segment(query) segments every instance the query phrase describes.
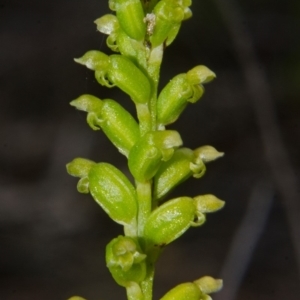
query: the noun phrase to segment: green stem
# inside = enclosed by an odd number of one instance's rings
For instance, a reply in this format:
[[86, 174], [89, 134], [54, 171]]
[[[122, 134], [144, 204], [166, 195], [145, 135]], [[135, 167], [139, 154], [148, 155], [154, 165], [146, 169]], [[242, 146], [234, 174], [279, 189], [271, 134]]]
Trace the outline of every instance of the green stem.
[[147, 266], [147, 275], [144, 281], [141, 282], [141, 286], [142, 292], [144, 296], [144, 300], [152, 300], [153, 290], [154, 269], [154, 265], [152, 263], [148, 263]]
[[150, 180], [144, 183], [136, 181], [136, 186], [138, 202], [138, 237], [142, 237], [143, 233], [144, 225], [147, 219], [151, 212], [152, 206], [151, 208], [152, 200], [151, 189], [152, 185]]
[[163, 44], [150, 51], [147, 63], [147, 70], [148, 75], [151, 80], [152, 84], [152, 95], [147, 104], [136, 104], [137, 115], [138, 117], [140, 129], [141, 136], [148, 132], [157, 130], [156, 118], [157, 112], [156, 113], [157, 92], [159, 80], [159, 74], [163, 56]]
[[[152, 83], [152, 93], [151, 98], [147, 104], [137, 104], [136, 106], [141, 136], [148, 132], [157, 130], [156, 119], [156, 111], [157, 93], [160, 68], [162, 62], [163, 52], [163, 47], [162, 45], [151, 50], [149, 56], [147, 63], [147, 71]], [[136, 187], [138, 203], [137, 232], [137, 236], [138, 236], [142, 247], [146, 246], [143, 237], [144, 225], [152, 210], [152, 181], [142, 182], [136, 181]], [[143, 300], [152, 300], [154, 269], [154, 265], [150, 258], [148, 258], [147, 269], [147, 276], [141, 283], [141, 288], [143, 296]], [[136, 289], [134, 288], [132, 293], [130, 288], [127, 291], [129, 300], [131, 300], [133, 294], [136, 293]]]
[[[138, 202], [139, 207], [138, 212], [138, 236], [140, 239], [141, 247], [145, 248], [143, 237], [143, 232], [145, 223], [150, 214], [152, 209], [151, 204], [152, 206], [152, 195], [151, 190], [152, 186], [152, 182], [148, 181], [144, 183], [136, 181], [136, 186]], [[140, 284], [143, 296], [143, 300], [152, 300], [153, 282], [154, 271], [154, 267], [152, 263], [148, 260], [147, 267], [147, 274], [145, 279]]]
[[136, 104], [137, 116], [138, 116], [140, 132], [141, 136], [150, 131], [151, 131], [151, 114], [150, 112], [148, 103], [146, 104]]
[[163, 54], [163, 45], [161, 45], [151, 50], [150, 55], [148, 61], [148, 70], [147, 70], [149, 75], [152, 80], [152, 96], [150, 100], [149, 106], [151, 118], [151, 130], [153, 131], [157, 130], [156, 119], [157, 111], [156, 113], [157, 92], [159, 80], [160, 72], [160, 67], [162, 62]]

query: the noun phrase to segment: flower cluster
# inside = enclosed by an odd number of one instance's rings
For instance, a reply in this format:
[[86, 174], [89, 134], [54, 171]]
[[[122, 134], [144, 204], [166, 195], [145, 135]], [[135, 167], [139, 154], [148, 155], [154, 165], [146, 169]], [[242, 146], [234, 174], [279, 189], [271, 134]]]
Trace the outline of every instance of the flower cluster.
[[[178, 131], [165, 129], [168, 125], [176, 121], [188, 104], [197, 102], [204, 94], [204, 85], [215, 78], [215, 74], [205, 66], [199, 65], [184, 73], [175, 76], [162, 90], [158, 92], [159, 73], [164, 49], [172, 43], [177, 35], [183, 21], [191, 17], [191, 0], [109, 0], [109, 8], [115, 13], [105, 15], [95, 21], [98, 30], [107, 35], [107, 46], [117, 54], [108, 55], [98, 50], [89, 51], [75, 61], [92, 70], [98, 83], [109, 88], [117, 87], [129, 96], [136, 108], [137, 120], [117, 101], [110, 99], [101, 99], [87, 93], [70, 102], [72, 106], [87, 113], [87, 123], [94, 130], [102, 130], [115, 147], [127, 158], [129, 171], [134, 179], [134, 183], [121, 171], [110, 163], [96, 162], [83, 158], [76, 158], [66, 166], [70, 175], [80, 178], [76, 187], [80, 193], [89, 193], [108, 215], [111, 219], [124, 227], [124, 234], [112, 240], [106, 247], [106, 262], [109, 270], [117, 283], [126, 288], [128, 300], [152, 300], [152, 285], [154, 273], [154, 265], [164, 247], [179, 237], [190, 228], [204, 224], [207, 213], [215, 212], [224, 206], [224, 202], [213, 195], [184, 196], [168, 200], [168, 194], [181, 183], [191, 177], [200, 178], [205, 174], [206, 164], [222, 156], [214, 147], [206, 145], [193, 150], [182, 146], [183, 142]], [[208, 294], [218, 291], [222, 285], [222, 281], [206, 276], [193, 282], [181, 284], [164, 295], [162, 300], [192, 300], [211, 299]], [[72, 300], [83, 298], [73, 296]]]

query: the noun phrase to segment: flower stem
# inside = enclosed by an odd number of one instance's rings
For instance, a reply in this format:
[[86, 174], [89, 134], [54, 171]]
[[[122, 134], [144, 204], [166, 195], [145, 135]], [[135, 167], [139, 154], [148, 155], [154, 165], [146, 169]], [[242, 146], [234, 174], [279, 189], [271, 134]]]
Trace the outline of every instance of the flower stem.
[[144, 300], [152, 300], [153, 288], [154, 270], [154, 266], [152, 263], [148, 263], [147, 274], [147, 275], [144, 281], [142, 281], [141, 286], [142, 291], [144, 296]]
[[151, 192], [151, 181], [144, 182], [146, 183], [136, 181], [136, 186], [138, 202], [138, 236], [141, 237], [143, 236], [144, 225], [147, 219], [151, 212], [151, 205], [152, 201]]
[[150, 55], [148, 61], [148, 73], [152, 81], [152, 96], [150, 100], [149, 106], [151, 118], [151, 130], [153, 131], [157, 130], [156, 125], [157, 107], [156, 109], [157, 96], [157, 92], [159, 80], [160, 72], [160, 67], [162, 62], [163, 54], [163, 45], [161, 45], [151, 50]]

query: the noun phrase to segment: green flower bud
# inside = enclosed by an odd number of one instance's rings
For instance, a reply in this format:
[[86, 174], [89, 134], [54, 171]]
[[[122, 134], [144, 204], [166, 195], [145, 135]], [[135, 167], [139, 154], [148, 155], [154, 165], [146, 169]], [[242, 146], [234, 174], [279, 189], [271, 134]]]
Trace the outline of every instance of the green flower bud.
[[134, 145], [139, 139], [139, 127], [137, 123], [130, 113], [126, 111], [123, 107], [116, 102], [108, 99], [103, 101], [103, 105], [101, 113], [101, 127], [107, 136], [111, 141], [118, 149], [124, 155], [128, 156], [129, 152]]
[[78, 181], [77, 188], [78, 192], [83, 193], [88, 193], [89, 191], [89, 184], [88, 175], [91, 169], [96, 163], [90, 160], [82, 158], [75, 158], [74, 160], [66, 165], [67, 171], [70, 175], [76, 177], [80, 177], [80, 180]]
[[189, 100], [193, 98], [194, 94], [194, 90], [187, 80], [186, 74], [179, 74], [172, 79], [163, 89], [160, 93], [158, 97], [157, 104], [157, 121], [159, 124], [166, 125], [170, 124], [176, 121], [182, 112], [185, 108]]
[[219, 291], [222, 287], [222, 280], [213, 278], [208, 276], [205, 276], [193, 282], [185, 283], [179, 285], [172, 289], [160, 299], [163, 300], [213, 300], [208, 294], [213, 293]]
[[136, 40], [141, 41], [143, 40], [146, 32], [146, 26], [143, 20], [144, 18], [144, 13], [141, 1], [139, 0], [114, 0], [114, 9], [116, 10], [116, 14], [119, 21], [120, 25], [129, 37]]
[[205, 294], [209, 294], [217, 292], [221, 290], [223, 285], [223, 281], [220, 279], [215, 279], [209, 276], [205, 276], [193, 282], [200, 288], [200, 290]]
[[92, 70], [99, 70], [99, 71], [103, 70], [107, 70], [109, 66], [109, 56], [104, 53], [100, 51], [96, 50], [92, 50], [87, 52], [81, 57], [76, 59], [75, 57], [74, 61], [80, 64], [84, 65], [88, 68]]
[[119, 52], [119, 48], [116, 41], [117, 37], [117, 33], [120, 29], [119, 23], [117, 18], [116, 16], [111, 14], [107, 14], [95, 20], [95, 22], [94, 22], [97, 26], [97, 30], [103, 33], [108, 35], [106, 42], [107, 45], [112, 51]]
[[116, 32], [119, 27], [119, 22], [116, 16], [111, 14], [107, 14], [95, 20], [94, 22], [97, 26], [97, 30], [104, 34], [110, 35], [111, 34], [115, 32]]
[[187, 283], [184, 283], [177, 286], [172, 289], [163, 296], [160, 300], [202, 300], [203, 298], [202, 299], [203, 294], [199, 288], [195, 283], [189, 283], [191, 282]]
[[140, 263], [146, 259], [146, 255], [141, 253], [141, 249], [136, 240], [130, 237], [119, 236], [114, 239], [107, 245], [106, 252], [106, 260], [108, 268], [115, 267], [120, 267], [123, 271], [127, 271], [135, 264]]
[[108, 75], [109, 80], [115, 84], [122, 90], [130, 96], [135, 103], [147, 103], [150, 98], [151, 94], [151, 87], [150, 83], [148, 79], [140, 69], [129, 59], [120, 55], [110, 55], [110, 67], [107, 75]]
[[157, 208], [151, 213], [145, 224], [144, 231], [144, 236], [147, 242], [151, 245], [163, 246], [169, 244], [183, 234], [192, 224], [197, 214], [196, 208], [194, 204], [194, 199], [187, 197], [182, 197], [174, 199], [168, 201]]
[[67, 171], [70, 175], [76, 177], [80, 177], [80, 178], [88, 176], [88, 174], [93, 166], [95, 165], [95, 162], [84, 158], [75, 158], [74, 160], [66, 165]]
[[162, 155], [158, 148], [152, 145], [148, 144], [146, 137], [137, 143], [129, 153], [128, 162], [129, 169], [132, 174], [134, 178], [142, 182], [144, 182], [152, 178], [155, 174], [160, 164], [162, 159]]
[[[173, 41], [175, 37], [174, 34], [174, 28], [179, 28], [185, 16], [184, 12], [184, 8], [176, 0], [172, 1], [167, 0], [163, 0], [158, 2], [158, 3], [154, 8], [153, 12], [155, 15], [155, 19], [156, 19], [154, 28], [153, 33], [149, 38], [152, 45], [152, 47], [156, 47], [161, 44], [165, 42], [168, 46], [172, 40]], [[170, 41], [168, 41], [169, 37], [170, 37]], [[170, 36], [172, 32], [171, 37]]]
[[115, 42], [118, 47], [118, 51], [119, 50], [121, 54], [129, 58], [130, 60], [135, 62], [136, 57], [137, 53], [136, 54], [136, 49], [133, 45], [133, 41], [137, 42], [136, 41], [132, 39], [126, 34], [122, 28], [119, 28], [119, 29], [116, 35], [116, 40]]
[[[83, 94], [85, 95], [82, 95], [76, 99], [70, 102], [70, 105], [75, 107], [76, 109], [90, 113], [93, 113], [97, 115], [100, 114], [103, 104], [103, 102], [98, 98], [92, 95], [87, 94]], [[101, 128], [95, 124], [91, 123], [91, 125], [89, 122], [90, 127], [94, 130], [98, 130]]]
[[109, 8], [113, 11], [117, 10], [116, 9], [116, 1], [118, 0], [109, 0], [108, 3]]
[[128, 225], [128, 229], [136, 227], [137, 206], [136, 193], [134, 187], [122, 172], [113, 166], [107, 163], [98, 163], [93, 166], [90, 171], [88, 176], [90, 193], [94, 199], [114, 221], [125, 226]]
[[127, 57], [132, 61], [138, 66], [144, 69], [148, 68], [147, 67], [147, 52], [145, 47], [144, 44], [135, 40], [130, 38], [123, 30], [122, 28], [119, 28], [116, 35], [116, 44], [121, 54]]
[[203, 162], [191, 149], [185, 148], [182, 148], [175, 150], [174, 154], [171, 159], [166, 162], [162, 163], [156, 174], [154, 178], [154, 200], [160, 200], [169, 193], [172, 189], [192, 176], [199, 178], [204, 175], [206, 168]]
[[95, 75], [96, 79], [100, 84], [108, 87], [112, 87], [116, 85], [115, 84], [110, 82], [107, 77], [107, 73], [110, 66], [109, 64], [110, 62], [109, 56], [102, 52], [97, 50], [93, 50], [86, 52], [81, 58], [75, 59], [74, 59], [76, 62], [86, 66], [88, 68], [94, 71], [95, 71]]
[[91, 95], [83, 95], [72, 101], [70, 105], [74, 106], [78, 109], [88, 112], [87, 121], [92, 129], [97, 130], [101, 128], [112, 143], [117, 147], [120, 152], [126, 156], [128, 156], [129, 151], [139, 138], [139, 126], [135, 120], [128, 111], [127, 111], [119, 104], [115, 101], [110, 99], [101, 100]]
[[185, 108], [188, 102], [193, 103], [197, 102], [202, 96], [204, 92], [204, 88], [202, 84], [210, 81], [215, 78], [215, 74], [206, 67], [201, 65], [192, 69], [185, 74], [180, 74], [174, 77], [163, 89], [159, 95], [157, 102], [157, 119], [159, 124], [163, 125], [167, 125], [172, 123], [176, 121], [182, 112]]
[[142, 43], [131, 38], [127, 35], [123, 29], [119, 25], [119, 21], [115, 15], [107, 14], [100, 18], [95, 21], [98, 30], [103, 33], [109, 35], [106, 40], [106, 44], [112, 51], [119, 52], [123, 55], [127, 57], [137, 65], [142, 65], [145, 69], [146, 63], [146, 51], [145, 47]]
[[86, 299], [78, 296], [74, 296], [68, 299], [69, 300], [86, 300]]
[[86, 66], [90, 69], [95, 71], [95, 79], [102, 85], [109, 87], [117, 86], [131, 97], [132, 100], [136, 103], [147, 103], [151, 95], [151, 86], [150, 82], [144, 73], [128, 58], [120, 55], [114, 55], [108, 56], [100, 51], [92, 50], [94, 51], [89, 51], [80, 58], [74, 60], [77, 62]]
[[142, 253], [141, 249], [136, 240], [130, 237], [118, 236], [109, 243], [106, 248], [106, 264], [117, 283], [123, 286], [127, 287], [131, 282], [136, 282], [138, 283], [145, 279], [146, 273], [146, 263], [145, 261], [146, 255]]
[[187, 80], [188, 80], [190, 84], [195, 85], [200, 84], [204, 84], [209, 82], [216, 78], [216, 74], [209, 69], [205, 66], [204, 65], [200, 65], [198, 66], [197, 66], [187, 72]]
[[216, 196], [209, 194], [205, 195], [202, 195], [194, 197], [194, 198], [196, 205], [198, 211], [202, 213], [210, 213], [215, 212], [221, 209], [225, 204], [225, 202], [219, 199]]
[[131, 172], [134, 177], [138, 180], [142, 182], [146, 181], [150, 179], [154, 176], [162, 162], [169, 160], [172, 156], [174, 152], [174, 148], [179, 146], [183, 143], [177, 131], [165, 130], [167, 131], [162, 131], [150, 132], [144, 135], [132, 148], [129, 154], [128, 159], [128, 165]]
[[[97, 70], [95, 73], [95, 77], [99, 83], [110, 87], [115, 85], [128, 94], [135, 103], [147, 103], [150, 98], [151, 94], [151, 86], [149, 81], [145, 74], [129, 59], [123, 56], [119, 55], [111, 55], [109, 58], [109, 66], [106, 74]], [[109, 80], [108, 85], [107, 80]]]
[[207, 163], [217, 159], [223, 156], [224, 156], [224, 152], [220, 152], [215, 149], [214, 147], [208, 145], [197, 148], [194, 152], [194, 153], [196, 156], [201, 158], [203, 162]]

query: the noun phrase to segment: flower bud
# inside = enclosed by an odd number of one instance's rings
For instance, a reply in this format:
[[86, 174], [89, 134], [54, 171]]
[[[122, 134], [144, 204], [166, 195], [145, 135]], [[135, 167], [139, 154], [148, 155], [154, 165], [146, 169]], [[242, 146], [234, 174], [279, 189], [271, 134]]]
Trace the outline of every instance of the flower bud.
[[75, 158], [74, 160], [66, 165], [67, 171], [70, 175], [76, 177], [80, 177], [80, 178], [88, 176], [88, 174], [91, 169], [95, 164], [96, 163], [92, 161], [84, 158]]
[[161, 298], [161, 300], [187, 300], [185, 299], [192, 300], [213, 300], [208, 294], [213, 293], [219, 291], [222, 287], [222, 280], [213, 278], [208, 276], [205, 276], [197, 280], [192, 283], [190, 282], [181, 284], [172, 289]]
[[137, 123], [130, 113], [126, 111], [123, 107], [116, 102], [109, 99], [103, 100], [103, 106], [101, 112], [101, 127], [107, 136], [110, 140], [118, 149], [124, 155], [128, 156], [129, 152], [134, 145], [139, 139], [139, 127]]
[[137, 42], [136, 41], [132, 39], [126, 34], [122, 28], [119, 28], [119, 29], [116, 35], [116, 40], [115, 42], [118, 47], [118, 49], [122, 55], [123, 55], [127, 57], [132, 61], [135, 62], [136, 56], [137, 56], [136, 49], [133, 45], [133, 41]]
[[97, 26], [97, 30], [104, 34], [110, 35], [111, 34], [115, 32], [119, 28], [119, 24], [118, 20], [116, 16], [111, 14], [107, 14], [95, 20], [94, 22]]
[[216, 74], [210, 70], [210, 69], [203, 65], [198, 65], [200, 66], [197, 66], [187, 72], [187, 80], [188, 80], [190, 84], [195, 85], [200, 84], [204, 84], [209, 82], [216, 78]]
[[221, 209], [225, 205], [225, 201], [218, 199], [216, 196], [209, 194], [206, 195], [202, 195], [194, 197], [195, 203], [198, 211], [202, 213], [210, 213], [215, 212]]
[[140, 282], [145, 279], [146, 273], [146, 263], [145, 261], [146, 255], [142, 253], [141, 249], [136, 240], [130, 237], [118, 236], [109, 243], [106, 248], [106, 264], [117, 283], [123, 286], [127, 286], [131, 282]]
[[220, 152], [215, 149], [214, 147], [207, 145], [206, 146], [202, 146], [196, 149], [195, 149], [194, 153], [196, 156], [201, 158], [203, 162], [207, 163], [217, 159], [223, 156], [224, 154], [224, 152]]
[[203, 294], [209, 294], [217, 292], [221, 290], [223, 285], [223, 281], [220, 279], [215, 279], [209, 276], [205, 276], [193, 282], [199, 287]]
[[110, 99], [101, 100], [91, 95], [83, 95], [70, 103], [78, 109], [88, 112], [87, 121], [90, 126], [93, 130], [97, 130], [101, 128], [109, 139], [120, 152], [126, 156], [128, 156], [129, 151], [139, 138], [139, 126], [135, 120], [128, 111], [127, 111], [119, 104], [115, 101]]
[[160, 300], [198, 300], [203, 299], [202, 297], [203, 295], [201, 291], [198, 286], [194, 283], [188, 282], [189, 283], [185, 283], [178, 285], [165, 294]]
[[143, 20], [144, 18], [144, 13], [141, 1], [139, 0], [115, 0], [114, 6], [118, 20], [120, 25], [129, 37], [136, 40], [141, 41], [144, 39], [146, 31], [146, 26]]
[[88, 68], [95, 71], [97, 70], [102, 71], [102, 72], [107, 70], [109, 62], [109, 56], [104, 53], [100, 51], [96, 50], [91, 50], [87, 52], [80, 58], [75, 58], [74, 61], [80, 64], [84, 65]]
[[122, 28], [119, 28], [116, 34], [116, 40], [115, 42], [117, 46], [120, 53], [128, 58], [138, 66], [139, 66], [145, 69], [147, 68], [147, 52], [145, 46], [141, 43], [131, 38], [126, 34]]
[[69, 300], [86, 300], [86, 299], [78, 296], [74, 296], [68, 299]]
[[172, 123], [176, 121], [182, 112], [185, 108], [188, 102], [193, 103], [197, 102], [202, 96], [204, 92], [204, 88], [202, 84], [211, 81], [216, 75], [206, 67], [201, 65], [192, 69], [185, 74], [180, 74], [174, 77], [163, 89], [159, 95], [157, 102], [157, 119], [159, 124], [163, 125], [167, 125]]
[[172, 123], [176, 121], [182, 112], [185, 108], [189, 100], [193, 97], [194, 93], [192, 86], [189, 83], [186, 78], [186, 74], [179, 74], [172, 79], [163, 89], [160, 93], [158, 97], [157, 104], [157, 120], [159, 124], [167, 125]]
[[168, 201], [157, 208], [151, 213], [145, 224], [144, 231], [144, 236], [147, 242], [151, 245], [163, 246], [168, 244], [176, 239], [184, 233], [192, 224], [197, 213], [196, 210], [193, 199], [188, 197], [182, 197], [174, 199]]
[[95, 77], [99, 84], [109, 87], [117, 86], [131, 97], [132, 100], [136, 103], [141, 103], [145, 104], [149, 101], [151, 94], [151, 85], [149, 80], [143, 72], [128, 58], [121, 55], [114, 55], [108, 56], [100, 51], [93, 50], [86, 53], [80, 58], [74, 60], [77, 62], [86, 66], [90, 69], [95, 71]]
[[[151, 86], [149, 81], [145, 74], [129, 59], [123, 56], [119, 55], [111, 55], [109, 58], [109, 67], [107, 73], [107, 78], [112, 84], [117, 86], [131, 97], [132, 100], [136, 103], [146, 103], [149, 101], [151, 94]], [[96, 72], [95, 73], [96, 78], [100, 84], [106, 80], [101, 77], [103, 74]]]
[[175, 187], [186, 180], [193, 175], [194, 177], [199, 178], [204, 175], [206, 168], [202, 160], [197, 157], [191, 149], [185, 148], [182, 148], [175, 150], [174, 154], [171, 159], [167, 161], [162, 163], [156, 174], [154, 178], [154, 200], [161, 200], [165, 196]]
[[[173, 41], [176, 35], [174, 37], [174, 32], [178, 32], [180, 26], [184, 18], [184, 11], [183, 6], [179, 5], [178, 1], [173, 1], [163, 0], [158, 2], [158, 3], [154, 8], [153, 13], [155, 14], [156, 18], [154, 29], [152, 35], [150, 35], [149, 39], [152, 45], [152, 47], [156, 47], [165, 42], [169, 45], [168, 39], [170, 38], [171, 41]], [[174, 28], [178, 28], [178, 30], [174, 30]]]
[[[98, 98], [92, 95], [87, 94], [83, 94], [85, 95], [82, 95], [76, 99], [70, 102], [70, 105], [75, 107], [76, 109], [90, 113], [94, 113], [96, 115], [100, 114], [103, 104], [103, 102]], [[100, 127], [96, 125], [98, 124], [89, 123], [90, 127], [94, 130], [98, 130], [99, 128]]]
[[94, 199], [115, 222], [132, 227], [136, 225], [137, 206], [136, 193], [134, 187], [122, 172], [110, 164], [106, 163], [98, 163], [93, 166], [90, 171], [88, 176], [90, 193]]
[[162, 162], [167, 160], [171, 158], [174, 152], [174, 148], [179, 146], [183, 143], [177, 131], [165, 130], [167, 131], [162, 131], [150, 132], [144, 135], [132, 148], [129, 154], [128, 159], [128, 164], [130, 171], [135, 178], [136, 179], [142, 182], [146, 181], [150, 179], [154, 176]]
[[106, 42], [107, 45], [112, 51], [119, 52], [119, 48], [116, 41], [118, 34], [117, 34], [120, 29], [119, 23], [117, 18], [116, 16], [111, 14], [107, 14], [95, 20], [94, 22], [97, 26], [97, 30], [103, 33], [108, 35]]

